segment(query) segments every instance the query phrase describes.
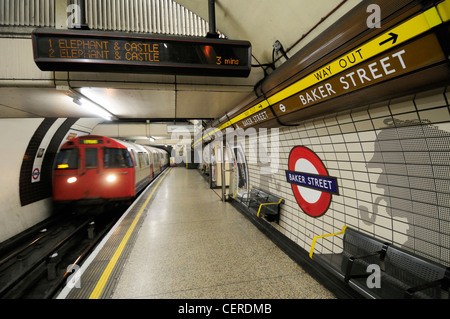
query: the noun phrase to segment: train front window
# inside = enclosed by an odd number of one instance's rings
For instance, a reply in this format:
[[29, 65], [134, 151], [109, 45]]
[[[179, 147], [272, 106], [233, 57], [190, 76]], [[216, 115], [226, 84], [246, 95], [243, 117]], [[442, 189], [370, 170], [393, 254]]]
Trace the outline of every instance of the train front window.
[[129, 168], [133, 167], [133, 163], [131, 157], [129, 153], [126, 149], [112, 148], [105, 148], [104, 151], [104, 167], [105, 169], [112, 168]]
[[88, 169], [92, 169], [97, 168], [97, 148], [85, 148], [85, 168]]
[[61, 149], [57, 156], [56, 163], [56, 169], [60, 170], [63, 169], [78, 169], [78, 149], [74, 148], [69, 148], [71, 149]]

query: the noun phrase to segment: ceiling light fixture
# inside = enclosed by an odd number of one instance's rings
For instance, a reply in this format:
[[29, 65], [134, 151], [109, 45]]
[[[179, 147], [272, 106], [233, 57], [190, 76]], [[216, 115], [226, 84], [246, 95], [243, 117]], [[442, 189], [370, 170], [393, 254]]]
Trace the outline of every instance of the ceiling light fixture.
[[84, 95], [83, 94], [72, 89], [69, 90], [72, 94], [74, 103], [84, 108], [88, 111], [93, 113], [103, 118], [108, 121], [110, 121], [116, 118], [116, 117], [104, 108], [104, 107], [88, 98]]

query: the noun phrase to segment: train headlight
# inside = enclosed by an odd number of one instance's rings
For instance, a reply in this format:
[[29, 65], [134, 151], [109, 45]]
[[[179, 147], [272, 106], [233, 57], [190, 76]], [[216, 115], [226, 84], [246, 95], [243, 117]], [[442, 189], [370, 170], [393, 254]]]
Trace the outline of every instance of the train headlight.
[[72, 177], [68, 178], [67, 182], [70, 184], [74, 183], [78, 180], [77, 179], [76, 177]]
[[116, 175], [111, 175], [113, 174], [109, 175], [106, 177], [106, 180], [111, 183], [115, 182], [116, 180]]

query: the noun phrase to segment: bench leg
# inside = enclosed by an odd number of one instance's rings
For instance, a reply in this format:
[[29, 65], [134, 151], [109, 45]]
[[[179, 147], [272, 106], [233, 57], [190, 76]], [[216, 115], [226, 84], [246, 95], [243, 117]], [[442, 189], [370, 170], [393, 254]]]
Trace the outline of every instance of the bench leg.
[[351, 278], [355, 278], [359, 277], [359, 278], [363, 277], [367, 277], [370, 275], [366, 274], [358, 275], [353, 275], [351, 274], [353, 265], [356, 259], [363, 259], [369, 257], [378, 256], [380, 255], [382, 251], [378, 251], [374, 253], [362, 256], [352, 256], [348, 258], [346, 266], [345, 273], [344, 281], [347, 283]]

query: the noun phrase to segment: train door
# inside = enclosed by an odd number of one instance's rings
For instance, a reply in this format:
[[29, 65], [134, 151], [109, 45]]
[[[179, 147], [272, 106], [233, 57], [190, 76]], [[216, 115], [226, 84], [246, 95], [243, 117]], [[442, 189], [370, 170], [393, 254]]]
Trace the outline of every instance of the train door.
[[155, 169], [158, 175], [161, 171], [160, 164], [160, 154], [161, 153], [157, 152], [155, 154], [155, 164], [156, 168]]
[[154, 151], [152, 151], [148, 150], [149, 154], [149, 158], [150, 172], [150, 178], [153, 179], [155, 175], [154, 174]]
[[139, 165], [137, 155], [134, 149], [131, 149], [131, 152], [134, 163], [135, 181], [135, 186], [138, 183], [139, 179]]
[[83, 179], [87, 182], [84, 184], [89, 186], [84, 197], [99, 197], [100, 195], [101, 185], [99, 184], [100, 180], [98, 177], [99, 172], [98, 167], [99, 160], [98, 159], [98, 148], [86, 147], [82, 153], [83, 166], [83, 170], [81, 174]]
[[145, 168], [145, 163], [144, 154], [143, 152], [139, 152], [137, 153], [138, 157], [139, 167], [138, 169], [139, 173], [138, 181], [140, 182], [145, 179], [147, 172], [147, 171]]

